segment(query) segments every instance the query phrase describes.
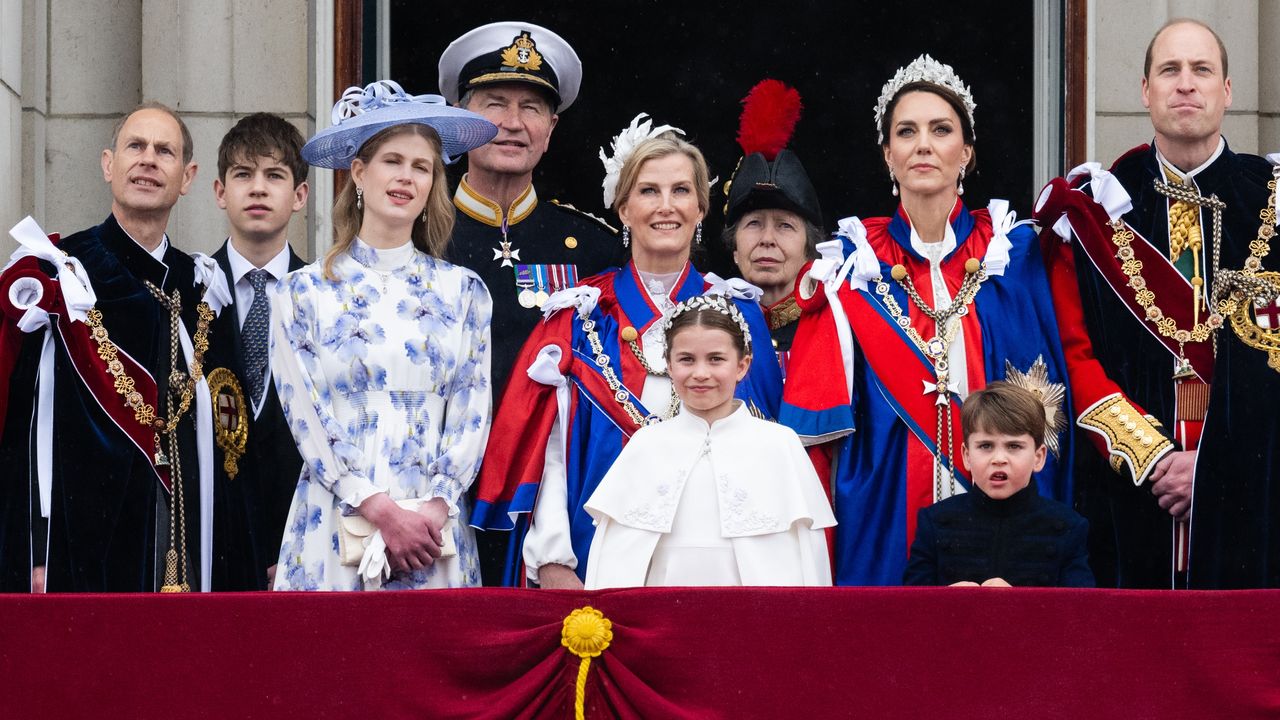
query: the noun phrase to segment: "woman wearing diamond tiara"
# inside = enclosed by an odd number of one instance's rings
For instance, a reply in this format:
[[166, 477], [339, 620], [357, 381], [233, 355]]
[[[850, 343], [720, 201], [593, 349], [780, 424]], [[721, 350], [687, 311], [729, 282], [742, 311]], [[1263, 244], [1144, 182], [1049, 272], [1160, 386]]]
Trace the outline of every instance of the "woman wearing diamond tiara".
[[637, 430], [584, 507], [596, 522], [586, 571], [585, 588], [645, 586], [831, 585], [831, 570], [824, 529], [835, 524], [831, 507], [797, 435], [784, 426], [754, 417], [733, 392], [753, 361], [749, 327], [735, 305], [722, 295], [702, 295], [680, 303], [663, 324], [668, 372], [681, 402], [681, 411], [671, 420]]
[[1066, 373], [1047, 282], [1033, 230], [1016, 221], [1004, 200], [992, 200], [987, 209], [971, 211], [962, 202], [964, 176], [975, 167], [973, 97], [951, 68], [924, 55], [900, 70], [884, 87], [876, 107], [876, 126], [893, 193], [902, 200], [894, 217], [841, 220], [837, 239], [819, 246], [821, 254], [798, 285], [798, 299], [804, 310], [791, 356], [792, 370], [781, 416], [809, 444], [820, 444], [827, 457], [816, 460], [820, 476], [827, 472], [838, 524], [833, 545], [837, 585], [900, 584], [920, 507], [970, 489], [961, 458], [960, 404], [969, 393], [996, 379], [1009, 380], [1035, 390], [1045, 402], [1050, 463], [1036, 477], [1041, 493], [1070, 503], [1071, 434], [1065, 431]]
[[440, 259], [450, 239], [454, 219], [443, 164], [492, 139], [497, 128], [477, 114], [447, 106], [439, 96], [407, 96], [396, 84], [385, 81], [347, 91], [334, 109], [333, 126], [317, 134], [303, 147], [303, 157], [315, 167], [350, 168], [350, 175], [334, 206], [334, 245], [322, 260], [287, 275], [272, 297], [272, 365], [283, 407], [304, 462], [284, 535], [275, 582], [276, 590], [355, 590], [477, 586], [480, 581], [473, 532], [455, 519], [467, 517], [464, 492], [473, 480], [485, 446], [490, 413], [489, 348], [491, 301], [486, 287], [474, 273]]
[[[702, 238], [701, 222], [709, 206], [709, 173], [702, 153], [668, 125], [654, 128], [642, 113], [613, 141], [614, 157], [606, 157], [605, 200], [624, 223], [623, 243], [630, 246], [631, 260], [626, 265], [589, 278], [578, 287], [556, 293], [543, 307], [545, 319], [522, 349], [495, 416], [494, 434], [504, 441], [489, 448], [481, 472], [474, 527], [514, 531], [506, 581], [516, 584], [518, 565], [524, 561], [524, 578], [549, 588], [581, 588], [594, 526], [583, 506], [629, 438], [639, 427], [674, 416], [680, 407], [667, 372], [662, 322], [678, 303], [712, 290], [731, 295], [755, 337], [768, 338], [769, 332], [758, 305], [759, 289], [741, 280], [724, 281], [712, 275], [704, 276], [690, 265], [690, 251]], [[780, 371], [766, 339], [767, 356], [754, 363], [735, 393], [752, 413], [775, 418], [781, 389]]]

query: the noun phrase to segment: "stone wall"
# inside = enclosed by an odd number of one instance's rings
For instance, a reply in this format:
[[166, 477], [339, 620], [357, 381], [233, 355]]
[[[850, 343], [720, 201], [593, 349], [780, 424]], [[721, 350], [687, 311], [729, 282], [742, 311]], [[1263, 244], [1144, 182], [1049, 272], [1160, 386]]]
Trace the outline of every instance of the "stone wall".
[[[179, 248], [212, 252], [228, 232], [212, 195], [217, 142], [239, 116], [263, 109], [289, 117], [308, 137], [316, 128], [319, 88], [330, 84], [331, 69], [321, 66], [331, 52], [332, 0], [0, 0], [0, 225], [5, 229], [29, 213], [49, 231], [71, 232], [103, 220], [111, 200], [100, 170], [100, 154], [119, 115], [143, 100], [160, 100], [178, 109], [192, 128], [199, 171], [190, 193], [177, 204], [170, 229]], [[1280, 57], [1275, 48], [1280, 35], [1280, 0], [1090, 0], [1090, 157], [1105, 162], [1152, 136], [1149, 121], [1139, 99], [1144, 44], [1168, 17], [1187, 16], [1205, 20], [1220, 31], [1230, 50], [1233, 97], [1225, 131], [1234, 149], [1245, 152], [1280, 152]], [[327, 209], [316, 212], [316, 171], [312, 172], [313, 202], [290, 226], [290, 241], [306, 258], [314, 257]], [[14, 246], [8, 236], [0, 237], [0, 256], [7, 256]]]
[[1147, 113], [1141, 102], [1141, 85], [1145, 48], [1154, 32], [1171, 17], [1187, 17], [1205, 21], [1218, 32], [1227, 46], [1233, 98], [1224, 125], [1224, 133], [1234, 151], [1261, 154], [1280, 151], [1280, 58], [1276, 49], [1280, 34], [1280, 0], [1092, 0], [1090, 9], [1094, 31], [1091, 85], [1095, 110], [1091, 157], [1106, 164], [1131, 147], [1151, 140], [1153, 133]]
[[[6, 228], [30, 213], [50, 232], [70, 232], [101, 222], [109, 212], [110, 194], [100, 169], [100, 156], [118, 116], [144, 100], [157, 100], [177, 109], [191, 129], [199, 171], [189, 193], [176, 206], [168, 231], [182, 250], [213, 252], [229, 232], [213, 196], [218, 141], [239, 117], [262, 109], [288, 117], [306, 136], [314, 131], [310, 42], [315, 19], [312, 0], [0, 0], [0, 161], [6, 171], [0, 185], [0, 224]], [[309, 209], [296, 216], [290, 228], [290, 243], [305, 256], [310, 256]], [[13, 245], [7, 236], [0, 240], [0, 251], [7, 255]]]

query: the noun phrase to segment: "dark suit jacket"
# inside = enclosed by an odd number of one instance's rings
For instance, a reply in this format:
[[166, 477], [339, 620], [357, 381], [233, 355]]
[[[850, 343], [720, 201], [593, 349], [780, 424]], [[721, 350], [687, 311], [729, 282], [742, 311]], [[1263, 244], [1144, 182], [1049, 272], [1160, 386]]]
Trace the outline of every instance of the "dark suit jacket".
[[[220, 535], [228, 541], [215, 543], [213, 590], [246, 590], [265, 589], [265, 569], [276, 563], [287, 514], [301, 468], [301, 460], [287, 423], [272, 380], [269, 376], [262, 406], [255, 417], [244, 369], [244, 351], [226, 242], [213, 256], [226, 276], [233, 300], [211, 325], [210, 345], [205, 364], [206, 375], [218, 368], [226, 368], [236, 376], [245, 395], [249, 429], [244, 454], [238, 459], [236, 476], [232, 479], [224, 468], [225, 451], [215, 443], [215, 538]], [[289, 271], [304, 267], [304, 261], [290, 250]], [[218, 410], [215, 399], [214, 413], [216, 422]]]
[[921, 509], [918, 514], [917, 528], [904, 578], [905, 585], [948, 585], [960, 581], [982, 582], [999, 576], [1014, 586], [1093, 587], [1094, 579], [1088, 564], [1087, 544], [1088, 522], [1066, 505], [1038, 495], [1034, 478], [1028, 486], [1005, 500], [992, 500], [975, 485], [968, 491]]

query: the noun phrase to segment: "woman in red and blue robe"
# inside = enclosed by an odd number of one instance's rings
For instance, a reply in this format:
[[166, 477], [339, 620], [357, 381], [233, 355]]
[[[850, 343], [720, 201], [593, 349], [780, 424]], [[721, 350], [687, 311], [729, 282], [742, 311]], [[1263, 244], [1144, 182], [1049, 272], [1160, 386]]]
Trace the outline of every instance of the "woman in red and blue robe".
[[679, 408], [665, 371], [662, 320], [679, 302], [711, 291], [731, 296], [748, 323], [757, 357], [735, 393], [757, 415], [771, 420], [777, 417], [782, 385], [780, 371], [769, 342], [769, 329], [758, 304], [760, 290], [741, 280], [724, 281], [693, 269], [688, 257], [709, 204], [708, 169], [698, 149], [668, 132], [639, 143], [621, 170], [615, 207], [632, 242], [632, 259], [625, 266], [588, 278], [579, 286], [553, 295], [542, 308], [546, 317], [522, 348], [497, 411], [481, 471], [471, 525], [487, 530], [514, 530], [507, 560], [506, 584], [518, 584], [522, 577], [546, 587], [580, 587], [595, 526], [583, 507], [632, 434], [642, 425], [672, 417]]
[[[820, 477], [827, 478], [838, 523], [832, 545], [837, 585], [888, 585], [901, 583], [920, 508], [971, 488], [962, 459], [960, 408], [965, 396], [994, 380], [1010, 380], [1038, 392], [1046, 402], [1050, 461], [1036, 477], [1041, 494], [1070, 503], [1070, 432], [1061, 432], [1069, 411], [1065, 369], [1050, 293], [1034, 231], [1016, 221], [1004, 201], [993, 201], [988, 209], [971, 211], [961, 202], [963, 175], [973, 164], [972, 98], [950, 69], [924, 55], [886, 86], [887, 103], [878, 114], [886, 162], [903, 201], [893, 217], [843, 220], [836, 240], [819, 246], [822, 256], [798, 282], [797, 295], [802, 309], [780, 418], [810, 444]], [[930, 75], [936, 82], [910, 80]]]

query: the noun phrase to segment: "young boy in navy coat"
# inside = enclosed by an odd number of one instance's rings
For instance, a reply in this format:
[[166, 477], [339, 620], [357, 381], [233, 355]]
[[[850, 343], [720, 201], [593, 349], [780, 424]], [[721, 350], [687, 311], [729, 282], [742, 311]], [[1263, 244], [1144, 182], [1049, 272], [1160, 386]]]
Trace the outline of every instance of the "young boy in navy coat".
[[970, 395], [963, 404], [961, 417], [964, 435], [963, 461], [972, 478], [971, 490], [919, 510], [916, 534], [903, 580], [905, 585], [1013, 586], [1093, 587], [1095, 582], [1087, 560], [1088, 522], [1067, 506], [1039, 495], [1032, 474], [1044, 466], [1047, 450], [1045, 443], [1046, 418], [1043, 403], [1034, 393], [1012, 384], [997, 381]]

